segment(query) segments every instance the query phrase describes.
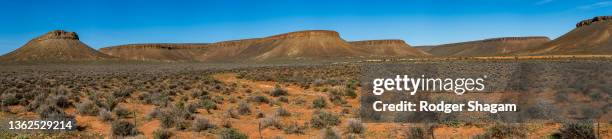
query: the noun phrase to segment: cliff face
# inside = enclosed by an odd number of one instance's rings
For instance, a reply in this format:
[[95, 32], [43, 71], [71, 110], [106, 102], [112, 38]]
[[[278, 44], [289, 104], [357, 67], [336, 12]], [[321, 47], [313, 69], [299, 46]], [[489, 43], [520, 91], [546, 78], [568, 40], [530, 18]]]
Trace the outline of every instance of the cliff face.
[[549, 54], [560, 55], [581, 55], [579, 54], [607, 55], [612, 54], [612, 16], [601, 16], [582, 21], [578, 23], [576, 28], [554, 40], [541, 46], [521, 52], [520, 54], [537, 55]]
[[475, 41], [462, 42], [458, 43], [446, 44], [436, 46], [427, 51], [433, 55], [438, 56], [488, 56], [505, 55], [520, 51], [534, 47], [536, 47], [550, 41], [550, 39], [546, 37], [536, 36], [531, 37], [510, 37], [494, 38]]
[[577, 28], [590, 25], [593, 23], [597, 22], [608, 21], [612, 20], [612, 16], [598, 16], [596, 17], [595, 17], [591, 19], [583, 20], [576, 24], [576, 26]]
[[358, 41], [348, 42], [352, 45], [363, 48], [363, 49], [367, 49], [369, 53], [379, 56], [392, 57], [399, 57], [422, 56], [426, 56], [431, 55], [419, 49], [412, 47], [406, 43], [402, 40], [391, 39], [389, 40], [372, 40]]
[[1, 57], [0, 56], [0, 60], [5, 61], [70, 61], [93, 60], [97, 60], [106, 59], [111, 57], [95, 50], [80, 41], [78, 35], [74, 32], [69, 32], [61, 30], [55, 30], [35, 38], [31, 40], [23, 46], [14, 51], [7, 54]]

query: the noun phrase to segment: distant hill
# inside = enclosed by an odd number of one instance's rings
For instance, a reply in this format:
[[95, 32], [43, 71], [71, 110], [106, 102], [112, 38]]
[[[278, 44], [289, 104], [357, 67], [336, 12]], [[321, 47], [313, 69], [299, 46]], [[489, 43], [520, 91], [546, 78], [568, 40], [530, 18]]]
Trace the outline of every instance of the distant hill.
[[323, 60], [365, 58], [376, 57], [386, 57], [391, 56], [395, 57], [408, 56], [423, 56], [428, 54], [411, 47], [401, 40], [384, 40], [353, 42], [347, 42], [341, 38], [338, 32], [326, 30], [307, 30], [287, 33], [261, 38], [228, 41], [206, 44], [137, 44], [125, 45], [102, 48], [101, 51], [107, 54], [125, 59], [136, 60], [180, 61], [226, 62], [270, 61], [313, 60]]
[[394, 57], [409, 56], [426, 56], [430, 55], [422, 50], [412, 47], [406, 43], [402, 40], [366, 40], [364, 41], [358, 41], [348, 42], [351, 44], [355, 46], [360, 47], [364, 49], [367, 49], [369, 53], [379, 56], [390, 56]]
[[99, 52], [91, 48], [85, 44], [80, 41], [78, 35], [74, 32], [69, 32], [61, 30], [55, 30], [38, 37], [31, 40], [21, 47], [1, 57], [0, 56], [0, 60], [5, 61], [72, 61], [93, 60], [97, 60], [106, 59], [111, 57], [105, 54]]
[[550, 41], [550, 39], [546, 37], [534, 36], [536, 37], [510, 37], [496, 38], [473, 41], [456, 43], [433, 46], [422, 47], [421, 49], [435, 56], [494, 56], [505, 55], [531, 48], [539, 46]]
[[590, 54], [597, 55], [602, 54], [607, 55], [612, 54], [612, 16], [601, 16], [582, 21], [576, 24], [576, 28], [565, 34], [556, 39], [537, 47], [529, 49], [519, 52], [519, 54], [532, 55], [572, 55], [577, 54], [592, 55]]

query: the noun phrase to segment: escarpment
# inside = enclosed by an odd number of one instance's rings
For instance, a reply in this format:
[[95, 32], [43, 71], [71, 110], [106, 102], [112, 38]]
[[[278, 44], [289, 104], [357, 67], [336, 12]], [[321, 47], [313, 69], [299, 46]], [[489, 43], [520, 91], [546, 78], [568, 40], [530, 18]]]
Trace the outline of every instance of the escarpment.
[[520, 52], [519, 54], [524, 55], [607, 55], [612, 54], [612, 16], [600, 16], [590, 19], [581, 21], [577, 24], [577, 28], [575, 28], [569, 32], [547, 43], [537, 47]]
[[397, 57], [410, 56], [426, 56], [430, 55], [422, 50], [412, 47], [402, 40], [392, 39], [388, 40], [372, 40], [358, 41], [348, 42], [356, 47], [360, 47], [364, 49], [367, 49], [369, 53], [374, 54], [378, 56]]
[[612, 20], [612, 16], [599, 16], [595, 17], [591, 19], [583, 20], [576, 24], [576, 26], [577, 28], [590, 25], [597, 22], [610, 21]]
[[438, 56], [487, 56], [506, 55], [541, 45], [550, 41], [550, 39], [546, 37], [538, 36], [533, 36], [531, 37], [510, 37], [494, 38], [474, 41], [446, 44], [435, 46], [430, 48], [427, 52], [433, 55]]

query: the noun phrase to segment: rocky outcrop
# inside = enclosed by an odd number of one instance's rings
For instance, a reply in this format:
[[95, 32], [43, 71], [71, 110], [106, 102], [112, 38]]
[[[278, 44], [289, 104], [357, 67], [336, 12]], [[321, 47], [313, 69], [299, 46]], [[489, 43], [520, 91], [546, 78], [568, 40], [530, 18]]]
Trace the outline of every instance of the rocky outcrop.
[[598, 17], [594, 17], [594, 18], [581, 21], [578, 23], [576, 25], [577, 28], [590, 25], [593, 23], [598, 22], [604, 21], [608, 21], [612, 20], [612, 16], [596, 16]]
[[74, 32], [69, 32], [62, 30], [56, 30], [49, 32], [45, 34], [34, 39], [32, 40], [39, 41], [40, 41], [52, 39], [62, 39], [75, 40], [79, 40], [79, 39], [78, 35]]
[[72, 61], [95, 60], [99, 60], [113, 58], [105, 54], [99, 52], [91, 48], [79, 40], [77, 33], [73, 32], [69, 32], [61, 30], [55, 30], [35, 38], [30, 41], [23, 46], [14, 51], [7, 54], [1, 57], [0, 56], [0, 60], [5, 61]]

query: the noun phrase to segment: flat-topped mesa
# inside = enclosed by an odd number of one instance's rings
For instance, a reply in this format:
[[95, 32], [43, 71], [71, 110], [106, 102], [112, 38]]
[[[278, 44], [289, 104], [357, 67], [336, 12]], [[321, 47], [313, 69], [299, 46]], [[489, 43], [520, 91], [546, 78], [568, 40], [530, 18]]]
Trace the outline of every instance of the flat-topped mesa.
[[583, 20], [576, 24], [576, 28], [577, 28], [590, 25], [591, 24], [596, 22], [607, 21], [612, 21], [612, 16], [598, 16], [596, 17], [595, 17], [591, 19]]
[[262, 39], [278, 39], [295, 38], [299, 38], [318, 37], [327, 36], [331, 37], [335, 37], [340, 38], [340, 36], [338, 32], [329, 30], [307, 30], [303, 31], [300, 31], [292, 32], [278, 35], [270, 36]]
[[101, 50], [120, 49], [169, 49], [167, 50], [176, 49], [195, 49], [200, 48], [209, 44], [205, 43], [144, 43], [142, 44], [131, 44], [121, 45], [103, 48], [99, 49]]
[[371, 40], [355, 41], [349, 42], [354, 45], [365, 46], [371, 46], [388, 45], [404, 45], [409, 46], [405, 41], [397, 39], [389, 39], [385, 40]]
[[547, 37], [543, 36], [529, 36], [525, 37], [506, 37], [494, 38], [479, 40], [463, 42], [454, 43], [446, 44], [439, 45], [441, 46], [460, 45], [466, 44], [481, 43], [492, 43], [499, 42], [503, 43], [514, 42], [533, 41], [541, 41], [546, 42], [551, 40]]
[[250, 39], [234, 40], [226, 41], [211, 43], [207, 45], [212, 46], [217, 46], [222, 47], [235, 46], [244, 45], [246, 43], [251, 43], [256, 41], [260, 39], [258, 38], [253, 38], [255, 39]]
[[480, 41], [485, 42], [501, 42], [518, 41], [529, 41], [533, 40], [544, 41], [549, 41], [551, 40], [547, 37], [543, 36], [529, 36], [527, 37], [508, 37], [494, 38], [482, 40]]
[[69, 32], [62, 30], [54, 30], [34, 39], [35, 41], [39, 41], [53, 39], [60, 39], [75, 40], [79, 40], [79, 39], [78, 35], [74, 32]]

